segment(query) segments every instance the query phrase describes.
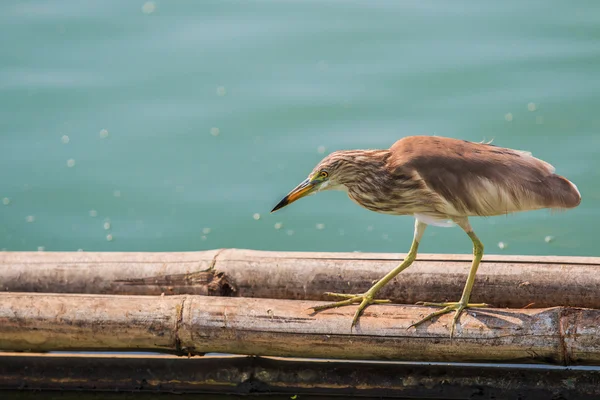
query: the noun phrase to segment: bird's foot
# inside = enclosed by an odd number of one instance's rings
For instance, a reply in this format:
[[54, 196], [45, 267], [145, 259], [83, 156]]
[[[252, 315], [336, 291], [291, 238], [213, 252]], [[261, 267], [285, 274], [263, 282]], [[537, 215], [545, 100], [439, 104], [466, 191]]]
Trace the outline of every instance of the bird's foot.
[[359, 303], [359, 306], [355, 314], [352, 322], [351, 329], [355, 326], [364, 309], [371, 304], [377, 304], [390, 303], [392, 300], [374, 299], [373, 297], [375, 293], [368, 291], [362, 294], [344, 294], [327, 292], [325, 295], [338, 298], [345, 299], [340, 301], [320, 306], [310, 307], [316, 312], [322, 311], [327, 309], [336, 308]]
[[428, 315], [422, 319], [417, 322], [410, 325], [407, 329], [417, 326], [433, 318], [450, 312], [455, 311], [455, 314], [452, 323], [450, 331], [450, 336], [452, 339], [455, 330], [455, 326], [461, 315], [464, 310], [468, 308], [480, 308], [489, 307], [489, 305], [485, 303], [468, 303], [465, 301], [460, 301], [458, 302], [432, 303], [428, 302], [420, 302], [416, 303], [417, 305], [430, 306], [443, 307], [442, 309], [434, 312]]

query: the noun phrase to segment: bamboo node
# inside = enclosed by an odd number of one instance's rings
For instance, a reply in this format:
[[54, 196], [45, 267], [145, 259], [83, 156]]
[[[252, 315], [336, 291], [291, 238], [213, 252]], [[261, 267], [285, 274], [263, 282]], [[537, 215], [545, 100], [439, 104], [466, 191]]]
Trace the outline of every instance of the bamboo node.
[[208, 284], [208, 291], [210, 295], [226, 297], [232, 297], [238, 291], [235, 287], [224, 272], [217, 272]]

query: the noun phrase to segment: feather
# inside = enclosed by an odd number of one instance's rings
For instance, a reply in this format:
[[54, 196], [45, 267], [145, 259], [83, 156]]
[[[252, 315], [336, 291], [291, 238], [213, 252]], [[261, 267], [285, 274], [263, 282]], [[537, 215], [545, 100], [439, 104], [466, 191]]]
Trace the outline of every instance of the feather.
[[500, 147], [486, 143], [477, 143], [450, 138], [427, 136], [410, 136], [399, 140], [387, 150], [346, 150], [333, 152], [324, 158], [313, 170], [313, 174], [325, 169], [330, 177], [320, 186], [320, 190], [341, 189], [346, 190], [350, 199], [363, 207], [376, 212], [395, 215], [411, 215], [428, 224], [440, 226], [451, 226], [448, 220], [471, 216], [490, 216], [544, 208], [559, 209], [576, 207], [581, 202], [581, 197], [575, 185], [563, 177], [555, 174], [552, 165], [532, 156], [529, 152]]
[[490, 216], [544, 208], [574, 208], [580, 203], [580, 196], [575, 186], [565, 178], [554, 174], [554, 167], [545, 161], [535, 158], [528, 152], [499, 147], [493, 145], [440, 137], [414, 136], [399, 140], [390, 149], [391, 154], [388, 169], [397, 176], [410, 175], [422, 182], [429, 192], [431, 211], [415, 210], [413, 212], [450, 217], [467, 216]]
[[454, 221], [429, 215], [419, 213], [415, 213], [414, 216], [419, 221], [429, 225], [440, 227], [454, 227], [455, 225]]

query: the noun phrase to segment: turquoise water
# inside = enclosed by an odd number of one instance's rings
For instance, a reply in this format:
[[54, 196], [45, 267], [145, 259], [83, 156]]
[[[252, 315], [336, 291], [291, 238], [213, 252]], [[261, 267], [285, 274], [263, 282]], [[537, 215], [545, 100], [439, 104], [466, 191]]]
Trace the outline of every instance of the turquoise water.
[[[166, 251], [199, 250], [226, 247], [277, 250], [407, 252], [412, 236], [413, 218], [381, 215], [359, 208], [342, 193], [328, 192], [305, 199], [271, 216], [268, 212], [329, 150], [359, 148], [385, 148], [407, 134], [433, 134], [477, 141], [493, 139], [497, 145], [533, 151], [578, 185], [584, 199], [577, 209], [555, 214], [541, 211], [471, 221], [490, 253], [519, 254], [600, 255], [596, 232], [600, 200], [600, 8], [592, 1], [433, 2], [429, 1], [173, 1], [78, 1], [5, 0], [0, 3], [0, 247], [9, 250]], [[460, 230], [431, 227], [420, 248], [424, 252], [469, 253], [470, 241]]]

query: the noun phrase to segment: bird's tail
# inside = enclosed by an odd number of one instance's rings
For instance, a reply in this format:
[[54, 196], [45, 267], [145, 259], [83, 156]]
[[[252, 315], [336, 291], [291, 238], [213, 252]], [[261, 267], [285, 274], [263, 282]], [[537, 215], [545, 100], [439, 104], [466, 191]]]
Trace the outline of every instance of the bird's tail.
[[581, 195], [576, 185], [560, 175], [552, 174], [546, 180], [548, 190], [549, 188], [547, 200], [550, 203], [546, 206], [553, 209], [564, 209], [577, 207], [581, 201]]

